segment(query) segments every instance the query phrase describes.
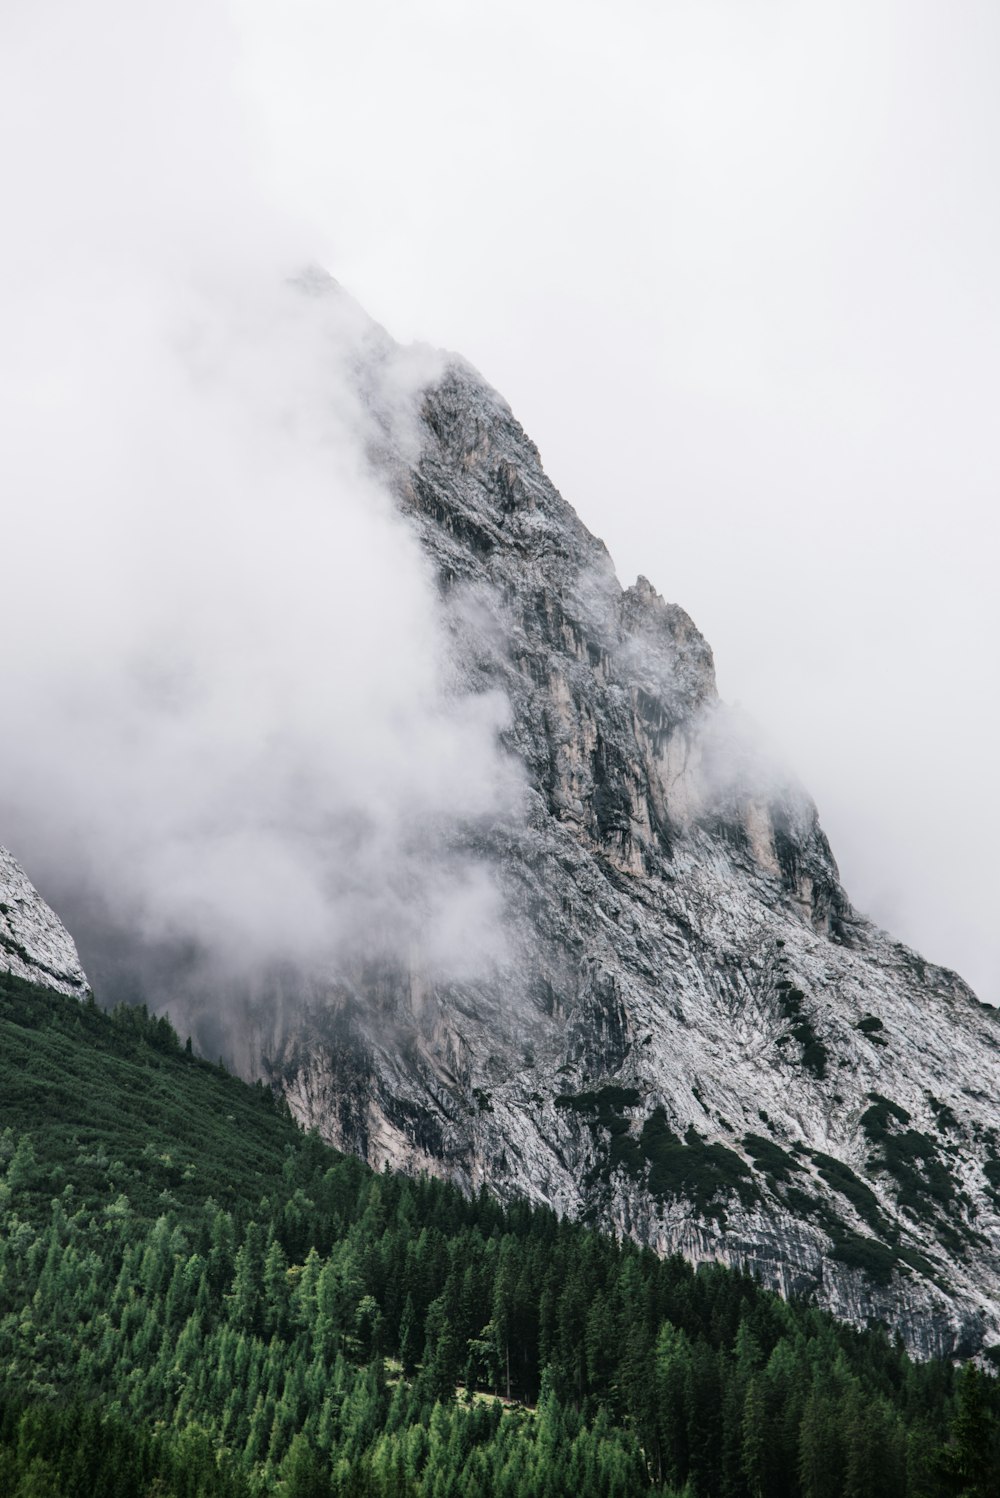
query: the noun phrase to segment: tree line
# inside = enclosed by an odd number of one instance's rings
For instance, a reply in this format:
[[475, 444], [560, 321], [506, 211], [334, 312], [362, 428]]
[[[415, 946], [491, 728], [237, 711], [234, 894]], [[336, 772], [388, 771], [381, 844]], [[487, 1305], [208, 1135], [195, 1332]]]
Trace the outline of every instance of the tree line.
[[[470, 1200], [442, 1181], [376, 1174], [298, 1131], [271, 1099], [191, 1057], [161, 1022], [134, 1010], [111, 1017], [10, 984], [0, 987], [0, 1099], [31, 1096], [22, 1078], [28, 1055], [50, 1100], [44, 1119], [18, 1104], [0, 1138], [0, 1498], [63, 1494], [235, 1495], [278, 1492], [297, 1498], [505, 1498], [686, 1493], [687, 1498], [983, 1498], [1000, 1490], [997, 1382], [974, 1368], [915, 1362], [881, 1331], [856, 1332], [810, 1304], [783, 1301], [741, 1273], [664, 1258], [517, 1202], [505, 1208], [484, 1193]], [[135, 1079], [172, 1100], [164, 1110], [131, 1108]], [[223, 1156], [227, 1200], [219, 1201], [219, 1164], [198, 1157], [198, 1130]]]

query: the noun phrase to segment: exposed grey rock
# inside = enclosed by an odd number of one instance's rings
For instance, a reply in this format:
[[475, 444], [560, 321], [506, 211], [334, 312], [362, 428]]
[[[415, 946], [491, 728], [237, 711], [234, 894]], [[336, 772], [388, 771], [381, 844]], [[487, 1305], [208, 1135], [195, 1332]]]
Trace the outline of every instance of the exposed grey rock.
[[[178, 1009], [209, 1051], [281, 1086], [302, 1123], [373, 1164], [431, 1171], [509, 1199], [523, 1195], [666, 1251], [748, 1267], [784, 1293], [808, 1293], [849, 1321], [887, 1320], [917, 1353], [971, 1351], [1000, 1339], [1000, 1024], [954, 974], [928, 964], [852, 910], [810, 797], [762, 751], [741, 718], [718, 700], [711, 651], [689, 617], [643, 578], [623, 590], [607, 554], [545, 477], [538, 452], [501, 398], [464, 362], [444, 361], [414, 425], [400, 421], [400, 350], [358, 310], [356, 374], [378, 442], [372, 453], [433, 565], [454, 647], [456, 692], [502, 692], [511, 705], [505, 745], [524, 777], [524, 814], [503, 825], [466, 827], [458, 853], [490, 868], [505, 897], [506, 955], [446, 981], [420, 964], [354, 957], [333, 974], [259, 974], [257, 1000], [230, 995], [198, 1018], [200, 971], [183, 944], [152, 953], [156, 980], [142, 996]], [[0, 966], [70, 994], [88, 988], [73, 942], [9, 856], [0, 850]], [[310, 273], [302, 290], [322, 297], [330, 284]], [[92, 937], [91, 969], [114, 965]]]
[[89, 986], [73, 940], [58, 918], [34, 888], [17, 862], [5, 848], [0, 847], [0, 968], [37, 984], [79, 997], [88, 992]]
[[[923, 961], [851, 909], [811, 799], [762, 755], [738, 717], [718, 702], [711, 651], [684, 610], [664, 602], [644, 577], [623, 591], [605, 550], [546, 479], [537, 450], [502, 399], [467, 365], [454, 360], [423, 402], [420, 458], [394, 448], [390, 427], [379, 459], [435, 564], [467, 691], [504, 690], [513, 708], [507, 746], [524, 766], [529, 789], [524, 823], [469, 834], [493, 861], [509, 907], [509, 959], [489, 978], [452, 984], [378, 964], [341, 975], [290, 1028], [257, 1033], [247, 1063], [280, 1081], [298, 1118], [373, 1163], [429, 1170], [510, 1198], [520, 1194], [690, 1258], [748, 1265], [783, 1293], [813, 1291], [821, 1303], [854, 1322], [885, 1319], [920, 1353], [967, 1351], [1000, 1338], [1000, 1027], [957, 976]], [[378, 373], [368, 370], [371, 398], [377, 404]]]

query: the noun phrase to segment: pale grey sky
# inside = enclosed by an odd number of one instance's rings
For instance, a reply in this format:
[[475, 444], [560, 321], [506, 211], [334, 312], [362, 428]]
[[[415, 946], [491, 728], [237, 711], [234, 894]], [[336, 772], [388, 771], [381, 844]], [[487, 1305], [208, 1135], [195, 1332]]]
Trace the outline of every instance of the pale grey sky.
[[19, 145], [3, 184], [7, 231], [0, 239], [0, 472], [3, 609], [0, 621], [0, 835], [68, 924], [99, 1000], [140, 996], [176, 1007], [185, 987], [218, 1003], [224, 974], [243, 989], [277, 966], [317, 974], [375, 953], [453, 976], [491, 964], [503, 950], [502, 898], [484, 861], [455, 849], [455, 830], [520, 814], [522, 777], [497, 744], [510, 707], [500, 694], [459, 695], [432, 567], [367, 458], [375, 440], [416, 456], [418, 397], [442, 362], [425, 350], [394, 350], [348, 297], [305, 295], [287, 279], [314, 254], [312, 234], [267, 198], [234, 88], [234, 42], [216, 6], [189, 0], [165, 8], [126, 0], [57, 0], [43, 7], [16, 2], [0, 13], [0, 139]]
[[855, 902], [931, 958], [957, 967], [985, 998], [1000, 1001], [997, 605], [1000, 355], [1000, 11], [992, 0], [618, 0], [510, 0], [502, 6], [443, 0], [372, 0], [363, 5], [236, 0], [234, 12], [271, 190], [314, 218], [333, 271], [394, 334], [460, 348], [507, 397], [540, 447], [551, 476], [610, 549], [625, 581], [641, 570], [691, 613], [714, 647], [722, 692], [756, 716], [814, 794]]
[[[1000, 353], [1000, 11], [993, 0], [507, 0], [502, 6], [451, 0], [176, 0], [169, 8], [143, 0], [9, 0], [2, 15], [0, 125], [6, 145], [1, 369], [20, 550], [7, 578], [9, 619], [32, 625], [0, 660], [3, 699], [50, 725], [58, 693], [116, 686], [131, 586], [145, 623], [170, 600], [122, 578], [122, 562], [175, 523], [174, 495], [213, 504], [212, 464], [246, 469], [239, 431], [267, 441], [286, 399], [265, 352], [273, 310], [255, 300], [269, 269], [297, 255], [322, 261], [395, 336], [460, 349], [506, 396], [539, 446], [551, 476], [610, 549], [625, 582], [640, 571], [691, 613], [714, 647], [722, 692], [754, 716], [815, 796], [854, 901], [931, 958], [957, 967], [987, 999], [1000, 1000], [997, 606]], [[124, 739], [94, 750], [78, 775], [70, 739], [47, 735], [58, 795], [26, 736], [6, 739], [5, 771], [34, 769], [37, 812], [81, 843], [101, 794], [112, 803]], [[225, 516], [216, 513], [204, 568], [177, 548], [186, 583], [210, 600], [209, 570], [228, 555]], [[246, 480], [263, 526], [275, 473], [260, 464]], [[252, 534], [241, 541], [246, 590], [271, 553]], [[191, 401], [207, 348], [217, 421]], [[422, 619], [426, 598], [404, 565], [400, 606]], [[354, 506], [349, 524], [355, 540], [379, 530]], [[283, 333], [275, 347], [291, 372], [297, 344]], [[310, 655], [294, 679], [308, 703]], [[120, 824], [134, 833], [152, 804]]]

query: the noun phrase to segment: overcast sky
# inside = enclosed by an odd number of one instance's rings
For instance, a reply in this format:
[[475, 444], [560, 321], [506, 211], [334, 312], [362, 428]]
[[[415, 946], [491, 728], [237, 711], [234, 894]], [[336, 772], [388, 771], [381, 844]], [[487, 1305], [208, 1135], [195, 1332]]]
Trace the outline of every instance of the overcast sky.
[[420, 394], [442, 365], [427, 349], [398, 350], [351, 300], [302, 277], [322, 231], [268, 194], [237, 86], [235, 36], [214, 0], [176, 0], [170, 7], [127, 0], [15, 0], [0, 9], [0, 139], [8, 144], [0, 242], [0, 554], [4, 561], [0, 643], [0, 833], [67, 923], [100, 1000], [140, 996], [175, 1007], [185, 990], [218, 1004], [230, 977], [242, 992], [276, 969], [323, 976], [377, 956], [454, 978], [503, 955], [502, 901], [489, 869], [468, 849], [468, 830], [520, 815], [522, 777], [497, 744], [510, 707], [499, 693], [460, 696], [432, 566], [369, 463], [373, 442], [416, 460]]
[[507, 0], [502, 6], [455, 0], [235, 1], [242, 73], [271, 190], [317, 226], [328, 265], [393, 334], [461, 349], [507, 397], [539, 446], [550, 475], [610, 549], [625, 582], [641, 571], [690, 612], [714, 647], [722, 692], [757, 717], [815, 796], [855, 902], [933, 959], [957, 967], [987, 999], [1000, 1000], [997, 606], [1000, 354], [1000, 10], [993, 0], [599, 0]]
[[[997, 606], [1000, 354], [1000, 10], [994, 0], [532, 0], [281, 0], [47, 0], [9, 0], [0, 14], [0, 125], [7, 148], [0, 285], [9, 514], [4, 537], [6, 632], [0, 684], [6, 709], [34, 722], [35, 735], [4, 735], [2, 767], [24, 806], [84, 847], [101, 804], [126, 806], [115, 833], [136, 839], [162, 809], [157, 777], [134, 773], [135, 809], [117, 793], [130, 761], [127, 714], [99, 712], [103, 692], [125, 691], [137, 648], [177, 650], [160, 625], [173, 595], [155, 598], [127, 559], [163, 531], [184, 581], [217, 621], [237, 617], [266, 575], [288, 405], [301, 387], [317, 411], [316, 348], [259, 289], [289, 256], [320, 260], [398, 337], [461, 350], [506, 396], [539, 446], [550, 475], [610, 549], [625, 583], [641, 571], [692, 615], [714, 647], [722, 693], [755, 717], [816, 798], [854, 902], [932, 958], [957, 967], [986, 998], [1000, 1001]], [[400, 634], [416, 642], [418, 671], [433, 672], [434, 638], [421, 585], [398, 540]], [[337, 478], [349, 537], [382, 535], [363, 491], [345, 471]], [[222, 513], [211, 474], [236, 468], [255, 521], [249, 527]], [[211, 518], [214, 549], [185, 552], [175, 496]], [[87, 739], [46, 731], [66, 698], [88, 705]], [[347, 547], [339, 607], [349, 620], [369, 563], [352, 568]], [[293, 650], [295, 700], [310, 711], [312, 658]], [[497, 768], [485, 748], [473, 801], [490, 805]], [[326, 493], [318, 427], [304, 495]], [[114, 628], [132, 587], [145, 633]], [[59, 760], [64, 795], [31, 746], [44, 741]], [[90, 855], [132, 877], [116, 843]], [[365, 696], [368, 666], [362, 655], [345, 688]], [[230, 640], [219, 627], [219, 679], [229, 681]], [[292, 689], [276, 652], [274, 700]], [[354, 423], [348, 397], [328, 417]]]

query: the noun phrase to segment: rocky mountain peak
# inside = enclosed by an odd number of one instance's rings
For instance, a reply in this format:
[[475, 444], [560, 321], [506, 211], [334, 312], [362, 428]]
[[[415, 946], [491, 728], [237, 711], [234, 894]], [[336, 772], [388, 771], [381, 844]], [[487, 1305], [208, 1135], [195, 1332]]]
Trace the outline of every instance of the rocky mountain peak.
[[538, 451], [503, 400], [465, 362], [451, 360], [424, 397], [418, 456], [384, 453], [380, 459], [433, 564], [467, 691], [503, 691], [512, 709], [506, 744], [527, 778], [528, 817], [480, 839], [505, 893], [510, 957], [494, 975], [458, 983], [406, 972], [353, 978], [260, 1052], [257, 1065], [284, 1090], [301, 1120], [372, 1161], [443, 1173], [465, 1185], [546, 1202], [656, 1247], [747, 1266], [784, 1291], [808, 1291], [851, 1320], [887, 1319], [917, 1351], [964, 1349], [1000, 1338], [1000, 1136], [994, 1101], [1000, 1090], [1000, 1030], [957, 977], [924, 962], [852, 910], [812, 801], [718, 697], [711, 650], [687, 614], [642, 577], [623, 591], [606, 552], [546, 477]]
[[[505, 1200], [523, 1196], [668, 1252], [743, 1266], [785, 1293], [806, 1293], [853, 1322], [888, 1321], [918, 1353], [969, 1351], [1000, 1341], [1000, 1024], [955, 975], [924, 961], [852, 909], [812, 800], [717, 693], [712, 651], [690, 618], [643, 577], [623, 590], [606, 549], [553, 486], [510, 406], [464, 361], [441, 357], [403, 436], [394, 421], [393, 342], [359, 312], [358, 390], [375, 419], [370, 455], [424, 549], [450, 641], [456, 695], [494, 694], [510, 705], [501, 737], [524, 794], [507, 820], [460, 828], [455, 867], [487, 871], [502, 904], [502, 938], [488, 959], [443, 974], [419, 957], [352, 956], [333, 970], [266, 976], [226, 1014], [230, 1061], [283, 1091], [300, 1122], [373, 1164], [443, 1174], [470, 1191], [485, 1186]], [[6, 855], [0, 876], [17, 895], [0, 906], [0, 957], [17, 971], [72, 993], [86, 988], [72, 942]]]

